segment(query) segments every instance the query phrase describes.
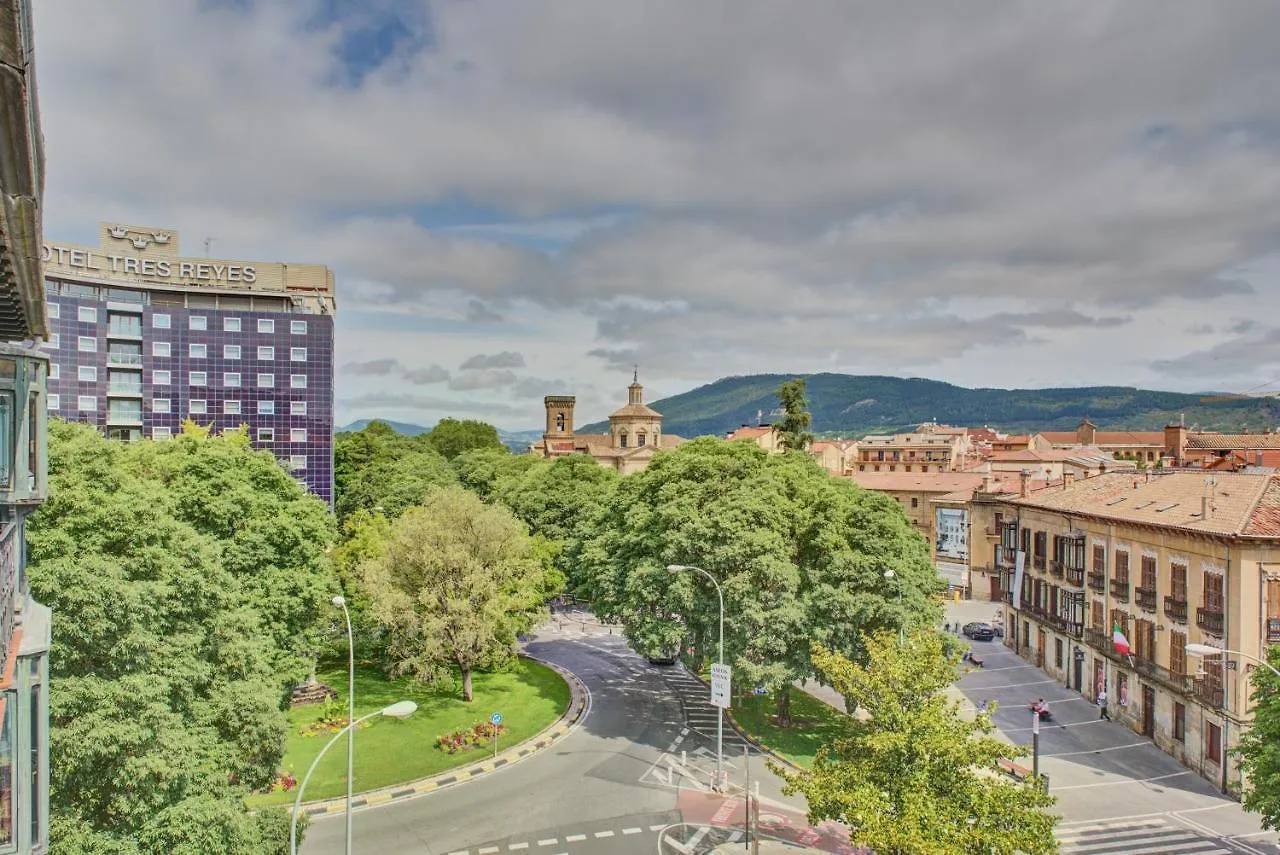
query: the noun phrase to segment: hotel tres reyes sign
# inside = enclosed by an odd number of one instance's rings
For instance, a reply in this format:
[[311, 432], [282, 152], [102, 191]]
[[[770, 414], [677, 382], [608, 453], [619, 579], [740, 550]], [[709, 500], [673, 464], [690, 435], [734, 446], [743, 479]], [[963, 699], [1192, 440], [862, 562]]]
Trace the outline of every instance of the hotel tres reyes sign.
[[160, 257], [153, 258], [44, 244], [42, 250], [42, 262], [86, 274], [94, 273], [121, 276], [135, 276], [176, 282], [180, 280], [204, 284], [244, 283], [251, 284], [257, 282], [258, 274], [254, 265]]

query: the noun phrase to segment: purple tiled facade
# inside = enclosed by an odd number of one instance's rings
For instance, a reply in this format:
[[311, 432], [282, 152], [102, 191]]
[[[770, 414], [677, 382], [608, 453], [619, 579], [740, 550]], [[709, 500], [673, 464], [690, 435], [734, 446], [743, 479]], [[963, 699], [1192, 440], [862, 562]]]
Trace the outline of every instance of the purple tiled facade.
[[48, 384], [50, 416], [92, 423], [118, 439], [161, 438], [178, 434], [186, 417], [220, 431], [248, 424], [253, 447], [273, 452], [310, 491], [331, 504], [333, 491], [333, 315], [290, 310], [290, 301], [274, 297], [241, 297], [233, 306], [211, 296], [212, 307], [193, 307], [187, 297], [144, 289], [125, 289], [50, 279], [47, 284], [51, 338], [48, 351], [53, 366]]

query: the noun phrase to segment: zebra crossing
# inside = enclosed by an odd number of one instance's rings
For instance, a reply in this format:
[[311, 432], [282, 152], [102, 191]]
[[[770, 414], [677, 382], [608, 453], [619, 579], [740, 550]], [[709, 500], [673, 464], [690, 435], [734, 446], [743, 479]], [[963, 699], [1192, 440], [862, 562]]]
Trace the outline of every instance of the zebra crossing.
[[[708, 686], [679, 666], [664, 670], [664, 679], [681, 701], [683, 707], [686, 727], [707, 739], [714, 741], [716, 736], [719, 709], [710, 703]], [[723, 738], [726, 756], [742, 755], [748, 745], [726, 718], [724, 725]]]
[[1062, 855], [1238, 855], [1246, 850], [1231, 847], [1225, 840], [1205, 836], [1166, 817], [1158, 816], [1130, 820], [1088, 821], [1070, 823], [1060, 826], [1056, 833]]

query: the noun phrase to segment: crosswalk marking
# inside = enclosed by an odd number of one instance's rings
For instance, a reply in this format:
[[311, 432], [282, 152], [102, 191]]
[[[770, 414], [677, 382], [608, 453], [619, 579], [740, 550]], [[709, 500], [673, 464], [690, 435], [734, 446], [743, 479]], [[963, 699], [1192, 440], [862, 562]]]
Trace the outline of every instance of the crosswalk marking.
[[1162, 817], [1153, 817], [1148, 819], [1087, 822], [1061, 827], [1055, 833], [1062, 855], [1231, 855], [1231, 850], [1226, 848], [1217, 840], [1202, 835]]

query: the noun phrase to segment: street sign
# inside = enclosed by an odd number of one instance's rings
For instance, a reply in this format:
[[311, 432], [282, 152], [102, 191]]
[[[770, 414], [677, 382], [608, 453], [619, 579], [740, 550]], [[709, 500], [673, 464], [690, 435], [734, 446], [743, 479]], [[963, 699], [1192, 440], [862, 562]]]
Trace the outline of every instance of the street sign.
[[503, 721], [503, 717], [501, 713], [496, 712], [491, 715], [490, 720], [491, 724], [495, 725], [499, 725]]
[[712, 664], [711, 669], [711, 693], [710, 700], [712, 705], [724, 709], [730, 708], [731, 667], [724, 664]]

